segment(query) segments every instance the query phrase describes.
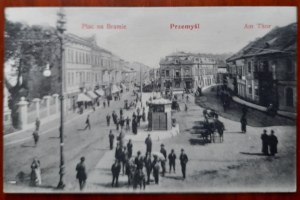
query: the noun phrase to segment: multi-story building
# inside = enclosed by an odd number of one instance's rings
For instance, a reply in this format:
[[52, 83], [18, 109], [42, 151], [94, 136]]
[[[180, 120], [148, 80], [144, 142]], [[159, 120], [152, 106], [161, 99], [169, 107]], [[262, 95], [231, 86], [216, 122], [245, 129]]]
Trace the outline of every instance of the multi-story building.
[[280, 110], [296, 112], [296, 42], [297, 24], [294, 23], [287, 26], [279, 28], [277, 27], [273, 29], [263, 37], [255, 40], [231, 57], [227, 59], [228, 69], [230, 75], [229, 79], [232, 84], [230, 87], [235, 94], [249, 101], [265, 106], [274, 105]]
[[64, 72], [65, 76], [64, 91], [68, 99], [67, 103], [70, 107], [74, 102], [78, 93], [82, 91], [93, 91], [96, 87], [105, 88], [109, 87], [113, 84], [120, 85], [122, 78], [123, 67], [125, 66], [125, 61], [121, 59], [109, 51], [102, 48], [97, 45], [95, 37], [85, 38], [79, 37], [69, 33], [66, 37], [64, 60]]
[[202, 88], [216, 83], [217, 67], [216, 62], [213, 58], [200, 54], [196, 54], [181, 52], [176, 52], [178, 53], [171, 54], [160, 60], [160, 75], [161, 89], [164, 90], [169, 89], [182, 91], [184, 90], [195, 91], [198, 87]]

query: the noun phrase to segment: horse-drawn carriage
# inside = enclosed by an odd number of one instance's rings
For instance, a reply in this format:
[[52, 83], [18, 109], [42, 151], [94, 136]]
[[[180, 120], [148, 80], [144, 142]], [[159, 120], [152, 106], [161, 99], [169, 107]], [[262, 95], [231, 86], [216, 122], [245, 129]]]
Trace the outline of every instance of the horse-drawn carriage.
[[201, 138], [207, 143], [214, 143], [218, 141], [221, 142], [223, 142], [223, 132], [225, 129], [224, 124], [220, 121], [218, 119], [218, 114], [213, 110], [204, 110], [203, 112], [204, 120], [202, 121], [200, 121], [200, 128], [197, 132], [197, 134], [200, 134]]

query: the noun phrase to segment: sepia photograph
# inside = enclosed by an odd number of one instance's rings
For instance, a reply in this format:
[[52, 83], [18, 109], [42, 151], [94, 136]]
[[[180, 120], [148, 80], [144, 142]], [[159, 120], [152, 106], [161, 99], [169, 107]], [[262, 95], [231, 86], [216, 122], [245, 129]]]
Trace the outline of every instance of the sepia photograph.
[[4, 28], [3, 133], [3, 193], [182, 193], [245, 193], [296, 192], [296, 170], [297, 66], [297, 7], [280, 6], [272, 7], [249, 7], [6, 7]]

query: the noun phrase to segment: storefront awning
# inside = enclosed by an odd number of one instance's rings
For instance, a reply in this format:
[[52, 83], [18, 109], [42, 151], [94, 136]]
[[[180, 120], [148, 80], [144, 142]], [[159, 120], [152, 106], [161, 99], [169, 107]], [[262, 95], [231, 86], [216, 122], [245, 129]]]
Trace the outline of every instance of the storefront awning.
[[94, 92], [96, 93], [100, 96], [104, 96], [105, 93], [104, 93], [103, 89], [99, 89]]
[[79, 95], [78, 93], [77, 102], [88, 102], [92, 101], [92, 99], [83, 93], [80, 93]]
[[95, 99], [99, 97], [92, 91], [88, 91], [87, 94], [90, 98]]
[[120, 92], [120, 90], [116, 85], [112, 85], [111, 91], [112, 95], [114, 93]]

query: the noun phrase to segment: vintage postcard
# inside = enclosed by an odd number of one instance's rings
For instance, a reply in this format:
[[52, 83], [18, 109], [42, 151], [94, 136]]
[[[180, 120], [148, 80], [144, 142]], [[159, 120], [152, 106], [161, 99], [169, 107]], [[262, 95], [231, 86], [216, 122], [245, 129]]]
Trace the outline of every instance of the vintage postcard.
[[4, 192], [11, 193], [178, 193], [271, 192], [296, 192], [296, 156], [297, 78], [296, 71], [297, 7], [82, 7], [9, 7], [5, 9], [4, 57], [3, 112], [3, 178]]

